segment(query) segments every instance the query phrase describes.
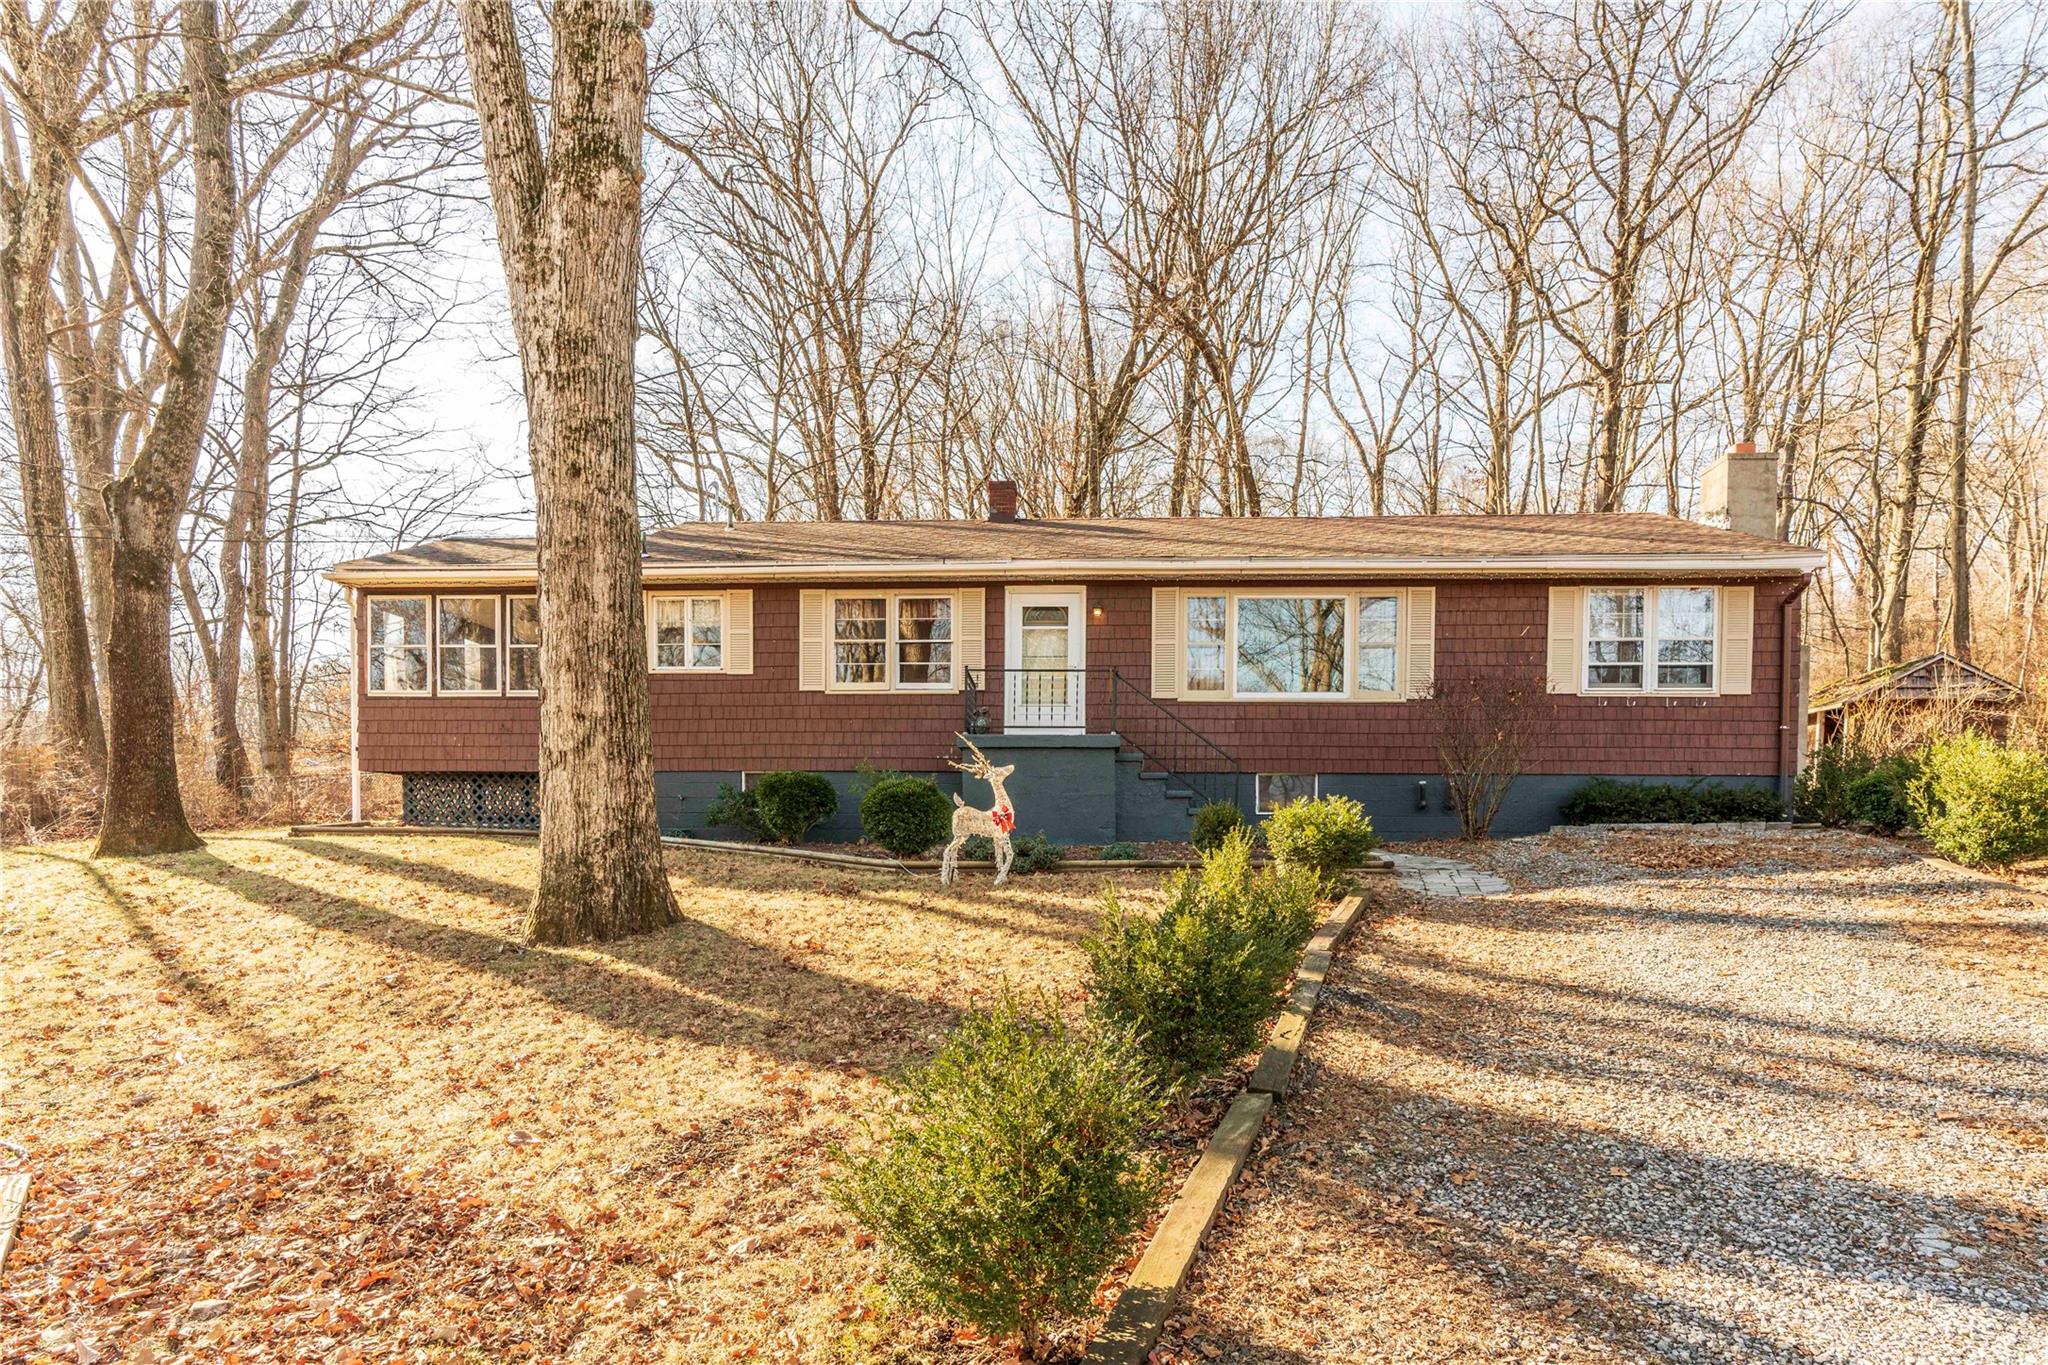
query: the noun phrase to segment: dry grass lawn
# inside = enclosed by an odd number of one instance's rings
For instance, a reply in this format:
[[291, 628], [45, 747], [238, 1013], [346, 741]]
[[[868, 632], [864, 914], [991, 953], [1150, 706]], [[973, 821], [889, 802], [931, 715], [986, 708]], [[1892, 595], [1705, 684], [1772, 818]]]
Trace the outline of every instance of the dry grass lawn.
[[1080, 951], [1105, 882], [1142, 901], [1158, 874], [1063, 872], [992, 890], [983, 874], [945, 892], [933, 880], [694, 852], [671, 854], [672, 877], [689, 922], [668, 932], [586, 950], [529, 950], [516, 937], [537, 857], [531, 841], [414, 835], [214, 838], [203, 853], [95, 864], [77, 844], [0, 851], [0, 954], [9, 982], [0, 1168], [32, 1172], [31, 1198], [0, 1294], [0, 1359], [826, 1360], [991, 1358], [994, 1349], [891, 1307], [879, 1292], [880, 1257], [825, 1198], [831, 1151], [889, 1101], [879, 1075], [927, 1053], [960, 1010], [1007, 987], [1078, 998]]

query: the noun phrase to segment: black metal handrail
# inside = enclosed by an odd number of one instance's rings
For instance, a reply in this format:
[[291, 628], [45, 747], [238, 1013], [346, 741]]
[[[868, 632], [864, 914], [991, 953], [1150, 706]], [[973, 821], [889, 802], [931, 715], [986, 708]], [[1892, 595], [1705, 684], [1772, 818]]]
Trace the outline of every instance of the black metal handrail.
[[1145, 719], [1152, 737], [1134, 740], [1132, 744], [1143, 760], [1162, 770], [1169, 780], [1200, 798], [1203, 804], [1217, 801], [1238, 802], [1242, 769], [1234, 756], [1113, 668], [1109, 672], [1113, 729], [1122, 737], [1131, 739], [1125, 728], [1126, 718], [1134, 712]]
[[1237, 801], [1243, 769], [1229, 752], [1109, 665], [1093, 665], [1066, 669], [965, 669], [963, 731], [970, 735], [1018, 729], [1080, 728], [1099, 733], [1113, 733], [1135, 751], [1144, 766], [1161, 772], [1175, 786], [1208, 801]]

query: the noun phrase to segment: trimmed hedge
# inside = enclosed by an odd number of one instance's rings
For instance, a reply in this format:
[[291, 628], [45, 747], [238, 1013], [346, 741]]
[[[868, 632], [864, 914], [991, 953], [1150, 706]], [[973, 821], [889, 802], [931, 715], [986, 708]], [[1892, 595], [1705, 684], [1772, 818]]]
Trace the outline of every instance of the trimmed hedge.
[[761, 825], [774, 838], [789, 844], [800, 843], [815, 826], [835, 813], [838, 806], [837, 792], [831, 782], [820, 774], [810, 772], [779, 771], [762, 774], [748, 793], [754, 797]]
[[1619, 823], [1700, 823], [1726, 821], [1778, 820], [1784, 818], [1784, 807], [1776, 793], [1768, 788], [1723, 786], [1698, 782], [1681, 784], [1624, 782], [1609, 778], [1594, 778], [1567, 796], [1560, 814], [1564, 823], [1573, 825]]
[[1348, 869], [1359, 867], [1378, 843], [1371, 822], [1357, 801], [1333, 794], [1313, 800], [1291, 802], [1270, 814], [1266, 823], [1266, 843], [1275, 860], [1284, 867], [1300, 867], [1309, 870], [1325, 883]]
[[920, 778], [893, 775], [877, 781], [860, 797], [859, 812], [864, 836], [899, 858], [917, 857], [951, 837], [951, 803], [933, 782]]

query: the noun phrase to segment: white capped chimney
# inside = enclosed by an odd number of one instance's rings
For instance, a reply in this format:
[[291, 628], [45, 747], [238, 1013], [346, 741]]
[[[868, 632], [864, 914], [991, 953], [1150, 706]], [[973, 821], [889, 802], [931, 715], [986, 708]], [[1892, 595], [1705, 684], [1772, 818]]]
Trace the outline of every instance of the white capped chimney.
[[1759, 453], [1753, 442], [1738, 442], [1704, 471], [1701, 487], [1701, 520], [1708, 524], [1771, 539], [1778, 538], [1778, 488], [1776, 456], [1769, 452]]

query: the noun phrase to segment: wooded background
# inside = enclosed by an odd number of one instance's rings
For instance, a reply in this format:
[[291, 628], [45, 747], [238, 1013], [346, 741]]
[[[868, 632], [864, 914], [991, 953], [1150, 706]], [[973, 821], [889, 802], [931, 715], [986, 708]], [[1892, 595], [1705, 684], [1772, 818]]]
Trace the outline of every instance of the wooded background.
[[[638, 400], [644, 520], [978, 515], [985, 477], [1017, 479], [1026, 515], [1696, 511], [1698, 471], [1735, 440], [1779, 454], [1783, 533], [1831, 556], [1810, 617], [1821, 677], [1945, 645], [2032, 684], [2048, 565], [2047, 19], [2034, 4], [1841, 5], [1627, 0], [1405, 7], [1224, 1], [855, 4], [665, 5], [652, 13]], [[9, 404], [0, 521], [0, 743], [100, 743], [119, 604], [117, 488], [167, 508], [179, 727], [228, 791], [286, 784], [300, 731], [333, 718], [344, 621], [320, 569], [337, 560], [447, 533], [515, 530], [527, 497], [517, 443], [484, 444], [518, 383], [453, 9], [418, 0], [220, 6], [217, 72], [195, 79], [173, 5], [12, 2], [0, 14], [0, 311]], [[199, 383], [195, 322], [221, 312], [218, 382]], [[190, 474], [161, 451], [189, 423], [203, 428]], [[545, 55], [545, 24], [522, 9], [528, 45]]]

